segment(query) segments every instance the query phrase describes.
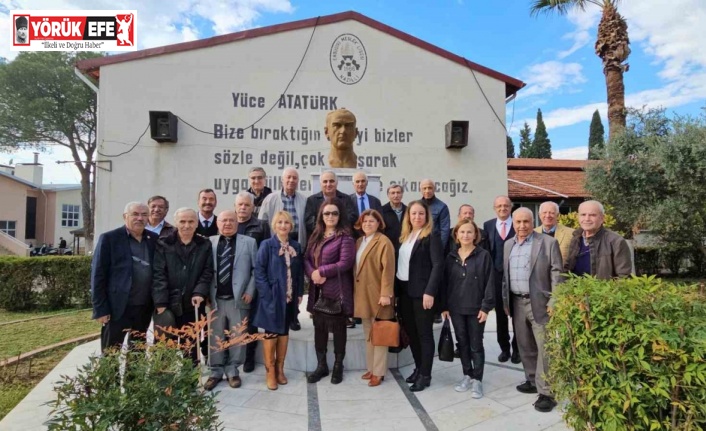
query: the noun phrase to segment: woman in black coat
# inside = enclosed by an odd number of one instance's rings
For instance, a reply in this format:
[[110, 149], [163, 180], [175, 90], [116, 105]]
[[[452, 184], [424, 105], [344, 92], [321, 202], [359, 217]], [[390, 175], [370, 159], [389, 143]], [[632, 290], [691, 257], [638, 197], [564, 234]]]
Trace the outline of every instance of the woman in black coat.
[[415, 363], [415, 371], [405, 380], [413, 385], [409, 389], [414, 392], [423, 390], [430, 385], [434, 350], [433, 324], [434, 318], [434, 304], [443, 274], [443, 248], [440, 236], [433, 233], [433, 223], [431, 213], [427, 204], [422, 201], [412, 201], [407, 208], [402, 225], [396, 279], [396, 289], [399, 299], [399, 311], [401, 322], [409, 337], [411, 348]]
[[454, 388], [457, 392], [464, 392], [470, 389], [472, 398], [479, 398], [483, 397], [482, 384], [485, 355], [483, 343], [483, 334], [488, 314], [495, 306], [494, 273], [492, 259], [489, 252], [477, 246], [481, 241], [480, 231], [476, 224], [469, 219], [461, 219], [453, 230], [453, 238], [460, 247], [456, 250], [452, 250], [446, 258], [444, 271], [442, 315], [448, 320], [450, 314], [458, 344], [462, 364], [463, 378]]

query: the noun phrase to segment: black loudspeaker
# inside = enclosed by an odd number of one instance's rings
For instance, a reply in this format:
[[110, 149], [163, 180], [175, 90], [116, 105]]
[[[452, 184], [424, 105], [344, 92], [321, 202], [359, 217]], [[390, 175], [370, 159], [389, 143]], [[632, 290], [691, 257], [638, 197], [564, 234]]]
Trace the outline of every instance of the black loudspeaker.
[[445, 129], [445, 148], [462, 148], [467, 146], [468, 142], [468, 137], [469, 121], [454, 120], [446, 124]]
[[150, 128], [151, 138], [159, 143], [170, 142], [175, 143], [178, 141], [177, 134], [177, 128], [178, 120], [175, 115], [168, 111], [149, 111], [150, 123]]

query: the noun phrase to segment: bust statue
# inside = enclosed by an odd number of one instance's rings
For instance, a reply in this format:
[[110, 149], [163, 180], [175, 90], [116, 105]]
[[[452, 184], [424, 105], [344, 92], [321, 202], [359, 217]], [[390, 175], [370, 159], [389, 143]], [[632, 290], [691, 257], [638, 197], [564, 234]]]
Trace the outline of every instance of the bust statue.
[[326, 117], [326, 125], [324, 129], [325, 134], [331, 145], [328, 161], [331, 168], [357, 168], [357, 158], [353, 148], [353, 144], [358, 132], [356, 125], [356, 118], [354, 114], [345, 108], [342, 108], [337, 110], [329, 112]]

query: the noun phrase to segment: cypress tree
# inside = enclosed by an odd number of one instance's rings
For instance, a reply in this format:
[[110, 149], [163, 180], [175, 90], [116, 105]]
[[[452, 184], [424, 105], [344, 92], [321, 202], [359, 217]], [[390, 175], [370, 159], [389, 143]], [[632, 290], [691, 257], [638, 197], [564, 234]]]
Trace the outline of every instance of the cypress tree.
[[511, 137], [507, 135], [507, 158], [515, 158], [515, 150], [513, 141]]
[[605, 139], [604, 141], [605, 132], [599, 112], [596, 110], [593, 114], [592, 120], [590, 124], [590, 130], [588, 146], [588, 159], [593, 160], [599, 160], [602, 156], [605, 145]]
[[551, 159], [551, 146], [547, 131], [543, 119], [541, 109], [538, 109], [537, 116], [537, 123], [533, 141], [534, 153], [536, 158], [540, 158]]
[[523, 129], [520, 130], [520, 141], [519, 146], [520, 150], [519, 157], [522, 158], [531, 158], [535, 157], [533, 151], [533, 145], [531, 135], [531, 130], [527, 122], [525, 122]]

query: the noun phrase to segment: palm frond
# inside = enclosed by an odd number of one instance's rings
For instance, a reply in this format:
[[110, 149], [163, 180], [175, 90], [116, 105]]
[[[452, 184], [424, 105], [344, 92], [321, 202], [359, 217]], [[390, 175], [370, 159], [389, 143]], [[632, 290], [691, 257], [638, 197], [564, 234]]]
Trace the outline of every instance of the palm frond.
[[530, 9], [531, 16], [536, 16], [540, 14], [547, 14], [556, 13], [560, 15], [566, 15], [572, 8], [577, 8], [583, 11], [587, 3], [596, 3], [596, 0], [533, 0]]

